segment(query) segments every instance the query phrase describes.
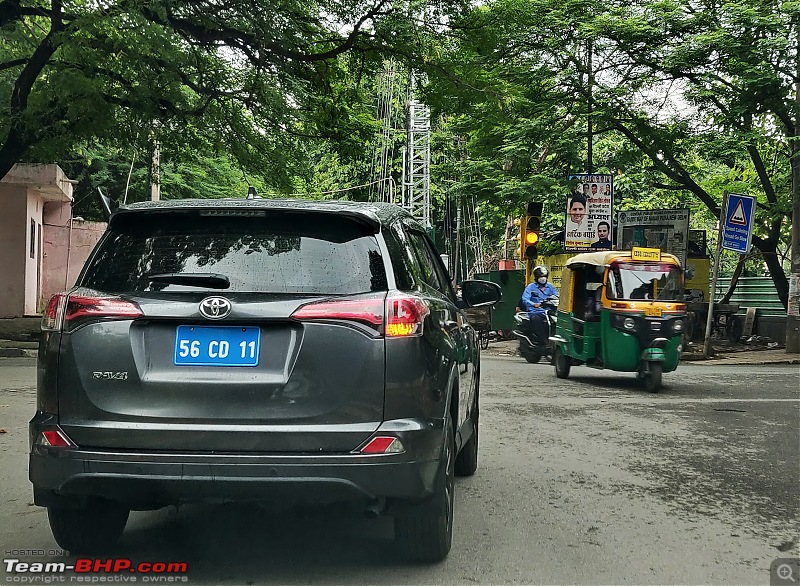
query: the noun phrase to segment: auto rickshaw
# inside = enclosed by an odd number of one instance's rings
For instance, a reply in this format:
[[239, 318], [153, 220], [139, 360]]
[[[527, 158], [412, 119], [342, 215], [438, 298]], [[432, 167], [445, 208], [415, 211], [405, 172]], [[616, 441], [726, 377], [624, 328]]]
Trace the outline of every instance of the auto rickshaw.
[[568, 378], [572, 364], [625, 372], [636, 372], [649, 392], [657, 392], [661, 386], [662, 372], [674, 371], [680, 362], [685, 314], [683, 270], [677, 257], [652, 248], [635, 248], [631, 251], [609, 251], [578, 254], [567, 261], [562, 277], [560, 299], [557, 315], [556, 333], [553, 337], [555, 374], [559, 378]]

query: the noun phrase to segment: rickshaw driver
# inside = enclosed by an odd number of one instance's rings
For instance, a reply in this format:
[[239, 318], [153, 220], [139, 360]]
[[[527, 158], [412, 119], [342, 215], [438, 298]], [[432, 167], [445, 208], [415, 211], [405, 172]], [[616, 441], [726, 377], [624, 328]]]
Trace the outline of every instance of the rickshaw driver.
[[549, 326], [547, 320], [548, 309], [542, 303], [552, 296], [558, 297], [559, 293], [552, 284], [548, 283], [548, 277], [549, 273], [546, 267], [542, 265], [534, 267], [533, 274], [534, 279], [525, 289], [522, 297], [522, 301], [528, 314], [533, 331], [537, 338], [537, 342], [542, 345], [546, 344], [549, 337]]

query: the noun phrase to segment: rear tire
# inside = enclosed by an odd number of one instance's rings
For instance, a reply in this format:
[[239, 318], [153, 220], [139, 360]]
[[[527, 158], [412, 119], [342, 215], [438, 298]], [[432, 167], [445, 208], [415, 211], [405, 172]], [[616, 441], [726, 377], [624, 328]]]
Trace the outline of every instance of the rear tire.
[[560, 347], [556, 347], [553, 356], [553, 362], [555, 369], [556, 378], [564, 379], [568, 378], [571, 366], [571, 359], [563, 353]]
[[479, 408], [477, 388], [473, 400], [472, 415], [471, 420], [473, 431], [471, 437], [463, 446], [455, 461], [455, 476], [472, 476], [476, 472], [478, 464], [479, 424]]
[[396, 545], [409, 558], [425, 562], [439, 562], [446, 558], [451, 548], [453, 524], [455, 450], [453, 424], [450, 415], [445, 420], [445, 437], [442, 458], [443, 469], [437, 484], [436, 492], [433, 496], [434, 502], [420, 505], [417, 511], [412, 510], [407, 513], [394, 519]]
[[123, 532], [129, 516], [129, 510], [120, 504], [103, 499], [90, 499], [79, 507], [73, 508], [57, 506], [48, 506], [48, 517], [52, 533], [58, 545], [73, 554], [102, 552], [111, 549], [116, 543]]

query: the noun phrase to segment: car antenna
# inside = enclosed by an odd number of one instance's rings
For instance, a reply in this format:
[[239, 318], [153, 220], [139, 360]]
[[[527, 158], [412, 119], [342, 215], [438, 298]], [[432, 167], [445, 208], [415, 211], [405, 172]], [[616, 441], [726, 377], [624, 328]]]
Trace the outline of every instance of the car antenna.
[[258, 195], [255, 187], [254, 186], [250, 186], [249, 185], [246, 199], [250, 200], [257, 199], [262, 199], [262, 197]]

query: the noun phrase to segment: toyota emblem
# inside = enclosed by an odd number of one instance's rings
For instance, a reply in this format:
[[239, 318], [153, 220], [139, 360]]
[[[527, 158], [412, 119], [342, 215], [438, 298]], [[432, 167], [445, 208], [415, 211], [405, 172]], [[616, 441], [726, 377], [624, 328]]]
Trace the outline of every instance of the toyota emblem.
[[208, 297], [201, 302], [199, 308], [200, 313], [205, 317], [209, 319], [222, 319], [228, 316], [232, 309], [232, 305], [230, 301], [222, 297]]

